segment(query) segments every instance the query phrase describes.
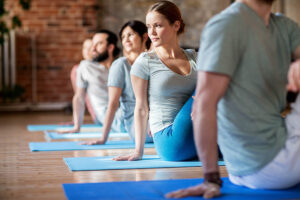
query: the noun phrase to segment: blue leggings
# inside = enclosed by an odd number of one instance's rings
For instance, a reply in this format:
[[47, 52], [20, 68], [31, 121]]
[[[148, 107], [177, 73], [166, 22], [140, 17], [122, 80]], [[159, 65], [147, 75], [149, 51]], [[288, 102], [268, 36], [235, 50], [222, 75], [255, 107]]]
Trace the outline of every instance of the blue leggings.
[[175, 118], [173, 124], [160, 131], [155, 133], [153, 137], [154, 142], [156, 150], [158, 154], [163, 160], [172, 161], [180, 161], [196, 159], [197, 158], [197, 154], [193, 136], [193, 127], [191, 117], [191, 111], [193, 102], [193, 98], [191, 96], [178, 113]]

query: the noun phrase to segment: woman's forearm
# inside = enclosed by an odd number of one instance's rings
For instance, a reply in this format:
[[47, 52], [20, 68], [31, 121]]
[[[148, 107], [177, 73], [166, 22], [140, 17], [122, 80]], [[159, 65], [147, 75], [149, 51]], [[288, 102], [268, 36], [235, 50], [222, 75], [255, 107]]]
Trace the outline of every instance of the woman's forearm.
[[103, 133], [102, 140], [105, 141], [109, 138], [108, 137], [111, 127], [111, 125], [114, 119], [115, 115], [116, 112], [119, 106], [119, 101], [114, 101], [116, 102], [109, 103], [108, 108], [106, 112], [105, 119], [104, 117]]
[[136, 148], [136, 152], [138, 153], [142, 156], [144, 152], [144, 145], [146, 137], [146, 132], [148, 124], [148, 112], [149, 112], [147, 108], [143, 107], [136, 106], [134, 114], [135, 135]]

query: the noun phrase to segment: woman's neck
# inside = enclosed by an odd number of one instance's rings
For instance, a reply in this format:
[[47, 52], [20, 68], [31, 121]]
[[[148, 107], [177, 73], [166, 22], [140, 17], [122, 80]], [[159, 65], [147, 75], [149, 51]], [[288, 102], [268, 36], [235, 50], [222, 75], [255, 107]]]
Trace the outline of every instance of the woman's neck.
[[143, 52], [147, 49], [146, 48], [143, 48], [139, 51], [132, 51], [128, 53], [127, 53], [126, 57], [130, 65], [134, 65], [133, 64], [138, 56]]
[[154, 49], [157, 55], [161, 58], [167, 59], [171, 59], [179, 57], [182, 53], [182, 51], [178, 43], [177, 44], [158, 46], [160, 47], [155, 47]]

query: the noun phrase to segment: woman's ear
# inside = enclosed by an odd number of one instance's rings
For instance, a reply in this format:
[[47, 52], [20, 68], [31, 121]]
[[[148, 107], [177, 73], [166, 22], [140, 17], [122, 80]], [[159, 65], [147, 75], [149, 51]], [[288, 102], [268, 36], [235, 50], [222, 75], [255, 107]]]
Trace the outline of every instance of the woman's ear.
[[148, 39], [148, 33], [144, 33], [143, 36], [143, 41], [147, 41]]
[[142, 38], [145, 43], [148, 39], [148, 35], [149, 34], [145, 33], [143, 34], [143, 38]]
[[179, 20], [178, 20], [174, 22], [173, 25], [174, 28], [176, 32], [178, 32], [180, 28], [181, 24]]

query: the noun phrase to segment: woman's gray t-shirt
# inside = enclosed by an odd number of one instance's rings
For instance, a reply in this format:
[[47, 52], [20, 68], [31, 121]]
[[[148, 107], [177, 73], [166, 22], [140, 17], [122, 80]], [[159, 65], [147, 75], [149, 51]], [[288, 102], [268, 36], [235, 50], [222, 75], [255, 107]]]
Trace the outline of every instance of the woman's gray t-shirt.
[[152, 133], [155, 133], [167, 127], [173, 123], [174, 119], [181, 108], [188, 99], [194, 92], [197, 80], [196, 61], [197, 57], [197, 53], [193, 50], [189, 49], [190, 50], [183, 50], [189, 61], [191, 69], [190, 73], [187, 75], [181, 75], [170, 70], [158, 57], [154, 51], [142, 53], [137, 59], [133, 65], [131, 70], [131, 74], [148, 81], [148, 98], [150, 111], [149, 116], [150, 128]]

